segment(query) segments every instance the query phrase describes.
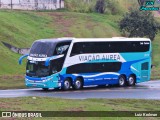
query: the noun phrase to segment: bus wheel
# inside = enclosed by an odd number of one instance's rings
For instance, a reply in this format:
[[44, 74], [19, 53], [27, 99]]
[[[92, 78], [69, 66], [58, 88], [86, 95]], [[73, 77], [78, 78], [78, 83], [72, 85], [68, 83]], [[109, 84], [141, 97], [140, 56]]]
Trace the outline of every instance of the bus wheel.
[[64, 82], [64, 84], [62, 88], [64, 90], [69, 90], [71, 86], [71, 82], [69, 78], [66, 78]]
[[136, 81], [136, 80], [135, 76], [131, 75], [130, 75], [128, 79], [128, 86], [134, 86]]
[[48, 91], [50, 89], [46, 88], [41, 88], [45, 91]]
[[126, 84], [126, 78], [122, 75], [120, 75], [118, 81], [119, 81], [119, 85], [120, 87], [124, 87]]
[[77, 77], [73, 87], [74, 89], [78, 90], [83, 88], [83, 80], [82, 79], [78, 77], [78, 79]]

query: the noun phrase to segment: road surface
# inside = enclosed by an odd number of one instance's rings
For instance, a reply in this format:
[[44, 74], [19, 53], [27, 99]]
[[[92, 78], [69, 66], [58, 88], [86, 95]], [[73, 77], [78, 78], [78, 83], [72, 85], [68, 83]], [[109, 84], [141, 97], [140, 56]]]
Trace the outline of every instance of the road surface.
[[86, 87], [82, 90], [77, 90], [79, 91], [74, 90], [66, 91], [58, 90], [54, 90], [44, 91], [41, 89], [24, 89], [6, 90], [0, 90], [0, 98], [8, 98], [15, 97], [34, 96], [41, 96], [58, 98], [73, 99], [78, 99], [97, 98], [105, 98], [109, 99], [116, 98], [135, 99], [156, 99], [160, 100], [160, 80], [156, 81], [151, 81], [137, 84], [136, 86], [132, 87], [121, 87], [123, 88], [117, 87], [106, 87], [102, 88], [92, 87]]

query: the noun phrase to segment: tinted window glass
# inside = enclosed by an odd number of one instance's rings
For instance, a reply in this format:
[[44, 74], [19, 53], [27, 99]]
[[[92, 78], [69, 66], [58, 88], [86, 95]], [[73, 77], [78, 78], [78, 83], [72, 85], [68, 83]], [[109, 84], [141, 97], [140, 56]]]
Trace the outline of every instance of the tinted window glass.
[[71, 56], [79, 54], [94, 53], [113, 53], [130, 52], [145, 52], [149, 50], [150, 42], [148, 41], [129, 42], [127, 41], [128, 42], [123, 41], [119, 42], [78, 42], [74, 44], [72, 49]]
[[30, 56], [33, 57], [49, 57], [53, 56], [54, 47], [54, 43], [44, 42], [38, 42], [40, 41], [36, 42], [32, 45], [30, 52]]
[[149, 66], [149, 64], [150, 63], [146, 62], [142, 64], [141, 69], [144, 70], [148, 70]]
[[118, 72], [121, 68], [121, 64], [123, 63], [119, 62], [108, 62], [106, 63], [84, 63], [71, 66], [67, 68], [67, 74], [78, 73], [87, 73], [102, 72]]
[[54, 53], [54, 55], [66, 54], [70, 45], [71, 42], [65, 42], [61, 43], [58, 43], [56, 46]]

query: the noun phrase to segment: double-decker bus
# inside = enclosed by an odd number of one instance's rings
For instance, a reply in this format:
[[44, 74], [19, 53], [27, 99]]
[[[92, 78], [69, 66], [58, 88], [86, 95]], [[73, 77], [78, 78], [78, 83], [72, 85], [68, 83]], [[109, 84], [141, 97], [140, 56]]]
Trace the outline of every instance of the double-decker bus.
[[77, 89], [81, 89], [85, 86], [96, 85], [100, 86], [103, 85], [108, 85], [131, 86], [135, 85], [137, 83], [146, 81], [150, 80], [151, 60], [151, 43], [150, 39], [144, 38], [57, 38], [55, 39], [44, 39], [35, 41], [32, 46], [29, 54], [23, 56], [19, 58], [19, 64], [21, 64], [23, 58], [27, 57], [26, 74], [25, 78], [25, 82], [26, 86], [31, 87], [42, 88], [45, 90], [52, 88], [56, 89], [57, 88], [61, 88], [65, 90], [69, 90], [71, 88]]

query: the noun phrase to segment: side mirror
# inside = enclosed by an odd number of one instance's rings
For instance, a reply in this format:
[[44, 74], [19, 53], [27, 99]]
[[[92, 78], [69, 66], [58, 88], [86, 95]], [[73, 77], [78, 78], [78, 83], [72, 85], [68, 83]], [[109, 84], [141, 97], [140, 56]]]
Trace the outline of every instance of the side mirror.
[[30, 55], [28, 54], [21, 56], [18, 61], [19, 65], [23, 64], [22, 63], [22, 60], [26, 57]]

